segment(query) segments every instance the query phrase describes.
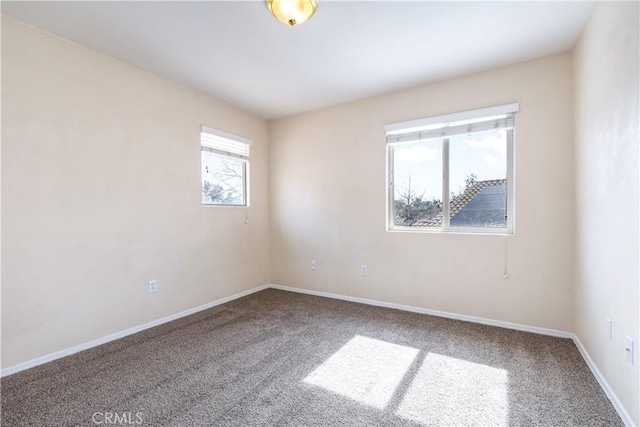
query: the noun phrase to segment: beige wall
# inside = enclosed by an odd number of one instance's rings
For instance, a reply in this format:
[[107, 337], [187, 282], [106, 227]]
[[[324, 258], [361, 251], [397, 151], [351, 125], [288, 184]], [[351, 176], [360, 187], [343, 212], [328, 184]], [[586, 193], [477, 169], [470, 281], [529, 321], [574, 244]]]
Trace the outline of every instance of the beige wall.
[[[640, 425], [638, 357], [640, 311], [639, 306], [639, 190], [638, 178], [639, 80], [639, 31], [638, 27], [639, 11], [637, 2], [613, 2], [598, 4], [582, 37], [575, 54], [576, 88], [576, 227], [577, 231], [574, 318], [575, 332], [598, 368], [626, 409], [636, 425]], [[635, 367], [625, 361], [624, 340], [627, 335], [635, 340]], [[613, 340], [608, 342], [605, 333], [605, 317], [613, 320]]]
[[[572, 55], [568, 53], [321, 110], [272, 122], [270, 128], [271, 227], [271, 278], [273, 283], [421, 307], [571, 332], [571, 287], [573, 278], [574, 206], [573, 115], [573, 78]], [[502, 104], [519, 101], [521, 110], [516, 117], [516, 232], [514, 236], [404, 233], [386, 231], [385, 218], [386, 155], [384, 125], [388, 123]], [[507, 241], [510, 279], [503, 279], [505, 245]], [[360, 277], [360, 264], [369, 265], [369, 277]], [[318, 270], [309, 270], [310, 259], [317, 259]]]
[[[3, 368], [117, 332], [269, 282], [268, 231], [267, 121], [98, 53], [3, 17], [2, 22], [2, 362]], [[251, 206], [246, 226], [244, 209], [200, 206], [200, 162], [199, 129], [201, 123], [253, 139], [251, 158]], [[147, 294], [147, 280], [157, 278], [159, 289], [156, 294]]]

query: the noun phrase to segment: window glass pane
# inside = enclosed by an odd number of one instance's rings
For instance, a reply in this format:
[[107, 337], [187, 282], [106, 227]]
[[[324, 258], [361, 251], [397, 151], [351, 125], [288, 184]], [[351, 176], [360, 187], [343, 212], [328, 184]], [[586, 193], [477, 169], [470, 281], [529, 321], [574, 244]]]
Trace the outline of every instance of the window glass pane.
[[201, 151], [202, 179], [202, 204], [211, 204], [244, 205], [244, 163], [242, 160], [205, 151]]
[[449, 155], [450, 160], [449, 175], [449, 189], [451, 193], [450, 206], [450, 227], [506, 227], [507, 187], [506, 183], [507, 159], [507, 140], [505, 129], [471, 133], [450, 138]]
[[439, 139], [400, 144], [392, 147], [393, 152], [394, 190], [393, 221], [396, 226], [442, 227], [442, 188], [443, 182], [442, 173], [442, 143]]

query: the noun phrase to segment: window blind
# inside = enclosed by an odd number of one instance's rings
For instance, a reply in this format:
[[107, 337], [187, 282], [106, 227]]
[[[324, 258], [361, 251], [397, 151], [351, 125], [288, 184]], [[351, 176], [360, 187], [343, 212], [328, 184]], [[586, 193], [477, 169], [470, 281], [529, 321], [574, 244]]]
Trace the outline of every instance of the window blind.
[[496, 129], [512, 129], [514, 125], [514, 114], [518, 109], [518, 104], [510, 104], [502, 106], [494, 107], [416, 120], [385, 125], [387, 136], [387, 144], [399, 144], [435, 138], [440, 138]]
[[249, 160], [249, 151], [252, 141], [242, 137], [212, 129], [205, 126], [201, 126], [201, 148], [203, 151], [207, 151], [244, 160]]

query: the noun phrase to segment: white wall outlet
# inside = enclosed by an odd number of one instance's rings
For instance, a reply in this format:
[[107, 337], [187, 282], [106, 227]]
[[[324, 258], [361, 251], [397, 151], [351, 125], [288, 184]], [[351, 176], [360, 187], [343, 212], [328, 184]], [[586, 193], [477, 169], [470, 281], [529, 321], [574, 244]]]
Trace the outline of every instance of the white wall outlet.
[[605, 326], [605, 330], [606, 336], [608, 341], [612, 341], [612, 321], [610, 318], [606, 318]]
[[155, 280], [149, 280], [148, 283], [148, 291], [149, 293], [153, 293], [157, 291], [157, 281]]
[[364, 276], [368, 276], [368, 266], [366, 265], [361, 265], [361, 275]]
[[634, 350], [633, 339], [627, 336], [626, 338], [625, 345], [625, 349], [627, 361], [632, 365], [634, 365]]
[[316, 265], [316, 260], [311, 260], [310, 263], [310, 269], [312, 270], [316, 270], [317, 264]]

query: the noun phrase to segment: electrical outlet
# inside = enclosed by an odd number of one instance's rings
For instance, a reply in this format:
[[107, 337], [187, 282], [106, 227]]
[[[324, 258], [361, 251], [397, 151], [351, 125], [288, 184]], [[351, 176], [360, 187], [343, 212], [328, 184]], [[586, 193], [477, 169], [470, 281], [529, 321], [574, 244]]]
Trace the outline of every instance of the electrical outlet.
[[612, 341], [612, 321], [610, 318], [606, 318], [605, 329], [606, 336], [608, 341]]
[[312, 270], [316, 270], [317, 264], [316, 265], [316, 260], [311, 260], [310, 263], [310, 269]]
[[634, 352], [633, 339], [627, 336], [626, 339], [625, 349], [627, 361], [632, 365], [634, 365]]
[[361, 265], [361, 275], [364, 276], [368, 276], [368, 266], [366, 265]]
[[157, 281], [155, 280], [149, 280], [148, 283], [148, 291], [149, 293], [153, 293], [157, 291]]

